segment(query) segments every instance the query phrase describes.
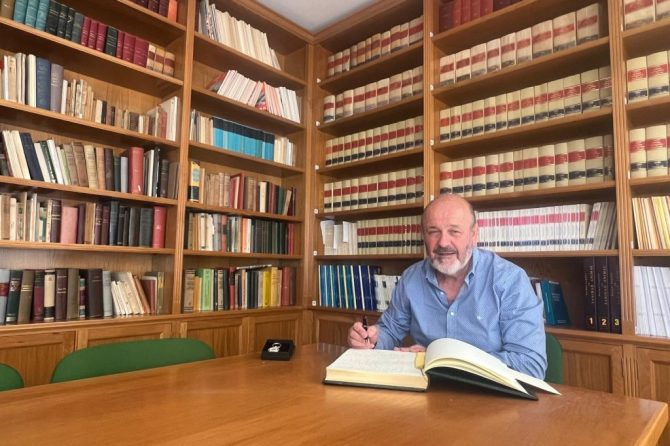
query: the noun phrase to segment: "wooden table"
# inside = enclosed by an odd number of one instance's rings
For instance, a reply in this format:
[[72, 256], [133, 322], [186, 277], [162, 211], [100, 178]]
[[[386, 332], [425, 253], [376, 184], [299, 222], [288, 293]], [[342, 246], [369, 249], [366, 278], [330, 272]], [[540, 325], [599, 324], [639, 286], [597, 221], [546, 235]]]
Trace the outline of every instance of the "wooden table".
[[297, 347], [292, 361], [261, 361], [257, 355], [226, 358], [91, 379], [39, 386], [0, 393], [0, 444], [138, 445], [157, 444], [189, 445], [226, 444], [281, 445], [304, 444], [316, 445], [337, 444], [370, 445], [424, 444], [475, 445], [632, 445], [655, 444], [668, 420], [668, 411], [665, 403], [561, 386], [562, 397], [541, 393], [539, 401], [528, 401], [453, 383], [433, 383], [426, 393], [322, 385], [326, 366], [342, 352], [343, 348], [321, 344]]

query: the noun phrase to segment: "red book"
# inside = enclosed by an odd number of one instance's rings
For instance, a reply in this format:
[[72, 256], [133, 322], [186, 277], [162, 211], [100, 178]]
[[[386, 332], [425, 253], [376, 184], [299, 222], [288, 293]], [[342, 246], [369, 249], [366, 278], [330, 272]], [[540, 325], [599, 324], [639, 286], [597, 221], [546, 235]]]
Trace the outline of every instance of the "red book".
[[460, 0], [461, 4], [461, 24], [467, 23], [468, 22], [472, 20], [471, 13], [471, 0]]
[[61, 208], [60, 243], [76, 243], [77, 233], [78, 211], [77, 207], [63, 205]]
[[86, 16], [85, 16], [83, 21], [81, 34], [80, 43], [81, 45], [88, 46], [89, 35], [91, 23], [91, 21], [90, 17]]
[[177, 22], [178, 5], [178, 1], [176, 0], [169, 0], [168, 10], [167, 14], [167, 18], [170, 20]]
[[481, 17], [481, 0], [470, 0], [470, 8], [471, 20], [475, 20]]
[[136, 37], [134, 35], [126, 33], [123, 44], [122, 59], [128, 62], [132, 62], [135, 48]]
[[162, 206], [154, 206], [153, 210], [154, 212], [153, 220], [152, 241], [152, 248], [165, 248], [165, 231], [167, 212], [167, 208]]
[[147, 40], [137, 37], [135, 39], [135, 45], [133, 53], [133, 63], [142, 67], [146, 67], [147, 57], [148, 53], [149, 43]]
[[128, 167], [128, 189], [129, 193], [134, 194], [144, 195], [144, 150], [140, 147], [130, 147], [127, 152], [129, 166]]
[[453, 3], [453, 12], [452, 10], [453, 18], [453, 25], [454, 27], [458, 26], [462, 24], [462, 3], [467, 0], [454, 0]]
[[[102, 23], [98, 23], [97, 30], [97, 36], [95, 44], [95, 50], [103, 52], [105, 48], [107, 32], [108, 25]], [[90, 43], [90, 36], [89, 41]]]
[[97, 37], [99, 22], [95, 20], [91, 19], [90, 23], [90, 27], [89, 29], [87, 45], [86, 45], [88, 48], [95, 49], [97, 42]]
[[32, 312], [32, 322], [44, 322], [44, 302], [45, 270], [36, 270], [34, 277], [33, 293]]
[[483, 16], [490, 14], [493, 12], [493, 0], [480, 0], [480, 15]]

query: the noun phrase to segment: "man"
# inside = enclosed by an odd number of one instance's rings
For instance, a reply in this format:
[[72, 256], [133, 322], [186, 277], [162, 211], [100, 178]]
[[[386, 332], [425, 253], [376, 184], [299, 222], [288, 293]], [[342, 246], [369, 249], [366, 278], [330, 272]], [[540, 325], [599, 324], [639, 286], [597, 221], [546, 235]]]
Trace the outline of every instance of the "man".
[[[547, 363], [546, 358], [542, 304], [533, 291], [526, 273], [519, 267], [491, 252], [477, 248], [478, 229], [473, 209], [467, 201], [457, 195], [443, 195], [431, 202], [424, 211], [422, 222], [423, 235], [428, 258], [411, 266], [405, 271], [396, 287], [388, 310], [383, 313], [377, 325], [371, 326], [366, 330], [359, 321], [349, 329], [349, 346], [356, 348], [371, 348], [422, 351], [432, 341], [439, 338], [455, 338], [469, 343], [497, 357], [511, 368], [543, 380]], [[408, 333], [417, 344], [407, 348], [399, 348]]]

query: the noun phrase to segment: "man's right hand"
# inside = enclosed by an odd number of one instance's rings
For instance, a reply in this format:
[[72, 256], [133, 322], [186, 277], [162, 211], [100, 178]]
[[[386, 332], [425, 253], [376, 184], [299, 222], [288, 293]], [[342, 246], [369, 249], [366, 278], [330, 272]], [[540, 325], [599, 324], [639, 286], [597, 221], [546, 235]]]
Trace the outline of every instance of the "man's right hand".
[[378, 336], [378, 327], [375, 325], [369, 326], [367, 332], [364, 328], [362, 322], [357, 322], [349, 329], [348, 342], [349, 346], [353, 348], [368, 349], [374, 348], [377, 342]]

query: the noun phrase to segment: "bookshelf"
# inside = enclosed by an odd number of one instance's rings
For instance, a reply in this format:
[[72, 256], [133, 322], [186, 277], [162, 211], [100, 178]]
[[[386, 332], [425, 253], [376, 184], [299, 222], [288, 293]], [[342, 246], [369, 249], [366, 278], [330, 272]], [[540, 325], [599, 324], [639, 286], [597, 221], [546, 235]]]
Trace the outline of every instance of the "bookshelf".
[[[263, 264], [295, 268], [295, 297], [302, 295], [305, 276], [301, 267], [305, 240], [305, 204], [310, 195], [303, 193], [309, 157], [307, 145], [312, 132], [304, 123], [310, 120], [309, 34], [256, 3], [235, 0], [210, 2], [220, 9], [266, 33], [281, 68], [274, 68], [230, 46], [218, 43], [198, 31], [198, 8], [195, 0], [178, 0], [176, 22], [128, 0], [110, 2], [66, 1], [60, 3], [87, 17], [132, 34], [175, 54], [173, 77], [18, 22], [11, 17], [0, 17], [1, 55], [34, 54], [64, 67], [64, 79], [84, 79], [98, 97], [117, 107], [142, 113], [171, 97], [177, 97], [178, 109], [174, 118], [175, 138], [161, 137], [84, 118], [0, 99], [0, 129], [30, 133], [34, 141], [52, 138], [57, 145], [72, 141], [111, 148], [114, 155], [122, 155], [130, 146], [160, 146], [160, 156], [179, 164], [178, 193], [173, 199], [41, 181], [12, 176], [0, 176], [0, 192], [15, 195], [22, 193], [69, 203], [118, 201], [121, 205], [166, 208], [165, 244], [163, 248], [0, 240], [0, 269], [96, 268], [140, 274], [149, 271], [165, 271], [163, 308], [160, 314], [0, 326], [0, 361], [12, 364], [21, 372], [27, 385], [47, 383], [57, 360], [75, 349], [108, 342], [159, 337], [195, 337], [209, 343], [220, 357], [258, 350], [269, 336], [299, 339], [302, 335], [302, 301], [287, 307], [182, 313], [184, 269], [215, 267], [232, 268]], [[204, 212], [293, 226], [291, 254], [193, 251], [185, 248], [187, 213]], [[210, 173], [241, 174], [298, 191], [291, 215], [193, 202], [188, 199], [189, 160], [196, 160]], [[295, 147], [294, 164], [286, 164], [191, 140], [190, 133], [192, 109], [293, 140]], [[217, 95], [205, 88], [214, 74], [233, 69], [252, 79], [295, 90], [302, 115], [299, 123]]]

